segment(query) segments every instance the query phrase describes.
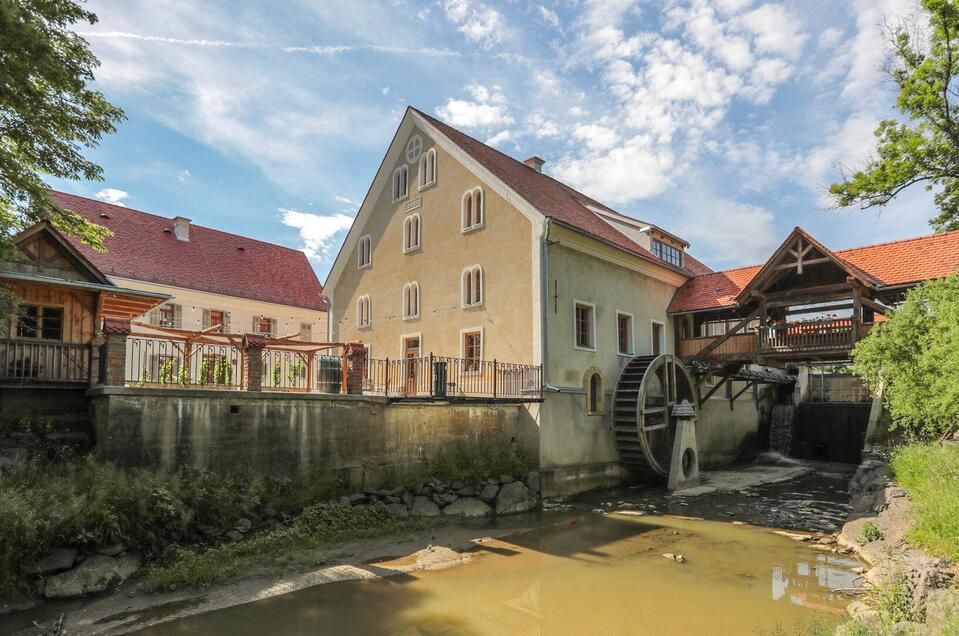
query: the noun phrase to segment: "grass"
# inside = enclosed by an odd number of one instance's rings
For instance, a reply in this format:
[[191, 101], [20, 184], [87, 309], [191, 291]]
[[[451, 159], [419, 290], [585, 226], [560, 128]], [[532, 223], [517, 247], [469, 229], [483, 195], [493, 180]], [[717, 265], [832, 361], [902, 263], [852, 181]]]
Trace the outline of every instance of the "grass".
[[900, 486], [906, 489], [915, 505], [915, 523], [909, 534], [910, 542], [932, 553], [959, 562], [959, 444], [949, 443], [944, 445], [932, 444], [912, 444], [899, 448], [893, 456], [892, 465], [896, 480]]
[[859, 542], [861, 545], [883, 539], [883, 532], [872, 522], [868, 522], [864, 524]]
[[298, 553], [329, 549], [348, 541], [420, 529], [430, 525], [430, 521], [419, 519], [395, 519], [389, 516], [384, 506], [354, 507], [347, 504], [330, 503], [310, 506], [289, 523], [271, 530], [259, 533], [241, 542], [226, 543], [209, 548], [180, 548], [147, 568], [147, 583], [150, 588], [168, 590], [184, 587], [196, 587], [210, 584], [262, 564], [273, 564], [290, 559]]

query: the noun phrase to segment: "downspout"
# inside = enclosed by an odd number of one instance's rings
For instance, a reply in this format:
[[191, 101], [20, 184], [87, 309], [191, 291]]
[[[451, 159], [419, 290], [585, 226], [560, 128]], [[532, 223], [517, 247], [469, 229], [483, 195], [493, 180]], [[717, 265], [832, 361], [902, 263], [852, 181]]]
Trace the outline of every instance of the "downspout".
[[549, 237], [553, 219], [547, 217], [544, 224], [544, 228], [541, 245], [541, 359], [543, 367], [544, 391], [551, 391], [559, 393], [583, 393], [582, 389], [575, 389], [568, 387], [560, 387], [550, 384], [547, 377], [548, 369], [548, 345], [547, 341], [548, 327], [547, 321], [549, 300], [549, 269], [548, 265]]
[[320, 297], [326, 301], [327, 307], [327, 343], [333, 343], [333, 299], [328, 295], [324, 294], [320, 294]]

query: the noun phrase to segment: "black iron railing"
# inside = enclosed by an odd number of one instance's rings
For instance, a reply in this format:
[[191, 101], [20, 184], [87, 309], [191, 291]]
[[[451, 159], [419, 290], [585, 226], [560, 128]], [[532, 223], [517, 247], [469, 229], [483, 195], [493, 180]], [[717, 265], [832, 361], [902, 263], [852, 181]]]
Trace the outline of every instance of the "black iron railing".
[[423, 357], [400, 359], [372, 359], [367, 362], [363, 388], [364, 394], [383, 395], [391, 397], [448, 399], [475, 398], [514, 400], [540, 400], [543, 395], [543, 375], [541, 366], [429, 355]]
[[342, 356], [321, 355], [317, 353], [264, 349], [263, 354], [263, 368], [262, 389], [269, 390], [299, 392], [340, 393], [343, 379]]
[[241, 353], [236, 347], [228, 344], [210, 344], [190, 343], [167, 339], [132, 336], [127, 338], [126, 373], [125, 379], [127, 384], [143, 387], [171, 387], [182, 386], [217, 388], [240, 388], [242, 379]]

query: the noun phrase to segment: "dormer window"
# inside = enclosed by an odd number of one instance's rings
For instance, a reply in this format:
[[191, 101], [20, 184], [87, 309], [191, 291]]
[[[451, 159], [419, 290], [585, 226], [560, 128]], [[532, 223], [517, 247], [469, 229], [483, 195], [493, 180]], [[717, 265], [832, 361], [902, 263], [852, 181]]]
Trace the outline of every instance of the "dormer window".
[[422, 190], [436, 183], [436, 150], [431, 148], [420, 157], [419, 166], [419, 189]]
[[371, 265], [371, 235], [364, 235], [359, 240], [357, 250], [357, 264], [358, 268], [364, 268]]
[[682, 251], [679, 249], [654, 238], [652, 240], [652, 251], [655, 256], [666, 262], [670, 263], [679, 267], [683, 267]]
[[414, 251], [420, 248], [421, 240], [421, 220], [419, 214], [414, 214], [407, 217], [404, 222], [403, 237], [403, 252], [406, 253]]
[[406, 198], [408, 195], [408, 165], [402, 165], [394, 171], [392, 182], [392, 198], [393, 202], [396, 202]]
[[465, 232], [477, 229], [483, 226], [485, 214], [485, 197], [482, 188], [477, 187], [468, 191], [463, 195], [462, 204], [462, 231]]

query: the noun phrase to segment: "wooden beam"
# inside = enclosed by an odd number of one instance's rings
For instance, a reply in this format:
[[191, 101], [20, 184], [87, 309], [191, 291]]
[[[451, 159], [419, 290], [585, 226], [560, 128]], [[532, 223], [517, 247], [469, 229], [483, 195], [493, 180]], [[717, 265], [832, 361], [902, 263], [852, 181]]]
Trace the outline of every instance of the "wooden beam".
[[720, 388], [728, 381], [729, 373], [721, 375], [720, 381], [713, 387], [703, 396], [701, 397], [699, 402], [700, 406]]
[[[775, 270], [783, 270], [797, 268], [798, 271], [800, 262], [797, 258], [797, 261], [787, 263], [783, 263], [774, 267]], [[832, 259], [824, 257], [800, 261], [805, 266], [830, 262]]]
[[838, 303], [823, 306], [804, 309], [798, 309], [786, 312], [787, 317], [789, 315], [827, 311], [851, 309], [853, 308], [853, 303], [846, 301], [848, 302]]
[[761, 309], [757, 309], [744, 318], [732, 328], [702, 349], [695, 357], [705, 357], [732, 336], [741, 330], [759, 315]]
[[860, 298], [861, 304], [885, 316], [890, 309], [890, 308], [877, 302], [867, 297], [864, 296]]

